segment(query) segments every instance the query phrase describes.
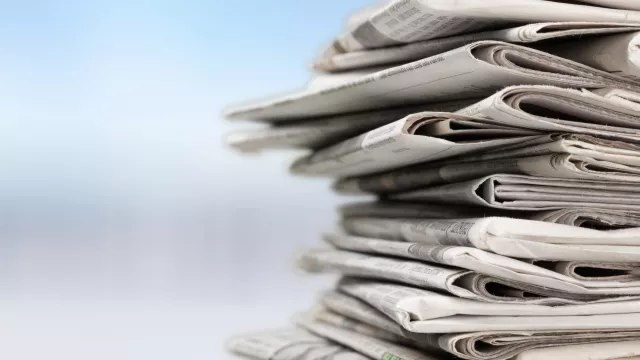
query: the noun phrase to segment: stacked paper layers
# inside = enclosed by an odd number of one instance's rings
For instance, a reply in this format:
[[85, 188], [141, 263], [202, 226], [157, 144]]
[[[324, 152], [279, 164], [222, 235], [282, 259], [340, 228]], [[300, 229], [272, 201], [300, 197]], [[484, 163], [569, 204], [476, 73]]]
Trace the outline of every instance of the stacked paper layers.
[[549, 1], [545, 0], [394, 0], [366, 8], [349, 18], [345, 30], [313, 63], [318, 76], [303, 91], [233, 109], [227, 117], [262, 122], [263, 127], [235, 132], [227, 140], [232, 147], [248, 153], [272, 149], [308, 149], [290, 168], [295, 175], [335, 178], [333, 190], [344, 195], [376, 195], [377, 202], [357, 201], [340, 208], [341, 221], [338, 230], [322, 235], [324, 245], [303, 252], [297, 264], [308, 272], [331, 272], [342, 276], [336, 286], [320, 296], [318, 304], [309, 313], [296, 315], [293, 328], [238, 336], [229, 343], [233, 352], [260, 360], [383, 359], [583, 360], [640, 359], [640, 2], [622, 0]]

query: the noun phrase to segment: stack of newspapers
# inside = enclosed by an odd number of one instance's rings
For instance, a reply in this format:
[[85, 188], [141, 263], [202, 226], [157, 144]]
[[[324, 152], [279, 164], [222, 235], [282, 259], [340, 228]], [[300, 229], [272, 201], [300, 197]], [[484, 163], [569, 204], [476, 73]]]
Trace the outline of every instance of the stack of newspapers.
[[293, 175], [334, 178], [333, 191], [356, 199], [340, 208], [340, 227], [322, 236], [323, 244], [300, 255], [298, 265], [307, 272], [340, 274], [339, 280], [308, 313], [295, 315], [291, 328], [236, 336], [228, 343], [233, 353], [264, 360], [374, 359], [393, 360], [471, 359], [492, 360], [581, 360], [640, 359], [640, 0], [397, 0], [377, 3], [349, 17], [345, 29], [314, 62], [315, 77], [305, 90], [229, 110], [228, 118], [261, 122], [263, 127], [229, 134], [228, 143], [243, 152], [257, 152], [270, 149], [307, 149], [290, 167]]

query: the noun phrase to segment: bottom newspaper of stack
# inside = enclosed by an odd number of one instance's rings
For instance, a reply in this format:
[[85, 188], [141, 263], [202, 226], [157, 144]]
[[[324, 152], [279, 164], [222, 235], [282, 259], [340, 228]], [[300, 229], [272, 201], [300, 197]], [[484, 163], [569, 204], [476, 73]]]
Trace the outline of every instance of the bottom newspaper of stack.
[[[551, 222], [502, 216], [460, 217], [481, 212], [481, 208], [460, 208], [438, 205], [379, 202], [345, 206], [342, 210], [342, 230], [323, 236], [330, 247], [305, 251], [299, 257], [299, 267], [311, 272], [334, 272], [342, 276], [336, 288], [322, 295], [318, 308], [296, 317], [297, 328], [235, 337], [229, 344], [234, 352], [260, 359], [388, 359], [469, 359], [504, 360], [570, 359], [581, 360], [640, 359], [640, 229], [628, 228], [598, 230]], [[415, 218], [404, 218], [411, 213]]]

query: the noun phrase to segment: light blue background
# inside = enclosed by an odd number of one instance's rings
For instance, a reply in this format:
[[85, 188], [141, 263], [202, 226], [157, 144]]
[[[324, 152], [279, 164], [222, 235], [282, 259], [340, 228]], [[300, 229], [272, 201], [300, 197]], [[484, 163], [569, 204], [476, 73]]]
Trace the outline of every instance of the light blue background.
[[0, 358], [23, 359], [200, 359], [225, 358], [221, 343], [231, 332], [286, 325], [289, 314], [309, 307], [326, 281], [293, 273], [294, 248], [318, 244], [318, 233], [333, 226], [336, 198], [328, 192], [328, 182], [287, 177], [286, 168], [294, 154], [281, 152], [246, 158], [228, 151], [222, 143], [224, 133], [247, 124], [229, 124], [220, 117], [223, 106], [301, 87], [309, 79], [308, 63], [340, 29], [345, 15], [368, 2], [361, 0], [296, 1], [292, 0], [216, 1], [67, 1], [2, 2], [0, 17], [0, 283]]

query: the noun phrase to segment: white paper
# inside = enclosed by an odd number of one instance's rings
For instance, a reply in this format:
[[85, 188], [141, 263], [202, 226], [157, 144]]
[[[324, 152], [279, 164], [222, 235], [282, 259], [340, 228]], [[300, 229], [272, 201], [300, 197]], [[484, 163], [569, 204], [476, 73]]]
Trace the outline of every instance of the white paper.
[[[364, 324], [375, 327], [377, 323], [391, 321], [394, 327], [392, 331], [384, 330], [387, 334], [401, 334], [421, 348], [426, 345], [426, 350], [432, 353], [434, 348], [443, 350], [463, 359], [474, 360], [507, 360], [522, 353], [533, 354], [533, 349], [550, 347], [554, 347], [561, 351], [568, 344], [572, 345], [606, 343], [612, 341], [620, 342], [638, 340], [640, 334], [639, 330], [623, 330], [599, 329], [576, 331], [486, 331], [450, 334], [422, 334], [414, 333], [404, 330], [387, 316], [364, 302], [343, 293], [335, 291], [324, 295], [321, 303], [326, 304], [326, 297], [339, 298], [345, 305], [338, 308], [327, 305], [325, 313], [332, 312], [353, 330], [362, 329]], [[356, 316], [364, 310], [369, 315], [364, 318]]]
[[539, 135], [536, 131], [515, 129], [498, 125], [484, 123], [480, 120], [451, 113], [424, 112], [411, 115], [405, 118], [326, 148], [321, 149], [307, 156], [297, 159], [290, 168], [293, 173], [314, 176], [345, 176], [371, 173], [421, 162], [441, 159], [476, 151], [485, 151], [528, 141]]
[[572, 40], [549, 46], [542, 45], [542, 48], [552, 53], [581, 63], [602, 70], [632, 79], [640, 79], [640, 33], [635, 32], [610, 35], [589, 39], [588, 41]]
[[558, 347], [537, 349], [524, 352], [515, 357], [514, 360], [545, 360], [552, 359], [575, 360], [636, 360], [640, 359], [640, 341], [627, 341], [625, 342], [616, 342], [592, 344], [571, 345]]
[[324, 116], [413, 104], [472, 98], [488, 95], [509, 85], [532, 84], [592, 88], [614, 87], [639, 92], [638, 82], [597, 70], [575, 62], [525, 47], [494, 41], [480, 41], [445, 53], [362, 77], [346, 84], [320, 90], [307, 90], [229, 110], [226, 115], [231, 118], [268, 120], [277, 119], [281, 121]]
[[391, 360], [395, 359], [418, 360], [437, 360], [438, 358], [416, 350], [389, 342], [358, 333], [354, 331], [323, 323], [304, 317], [297, 318], [297, 323], [304, 328], [312, 333], [354, 350], [373, 359], [380, 359]]
[[230, 351], [236, 354], [259, 360], [321, 360], [325, 359], [340, 360], [364, 360], [369, 359], [365, 356], [337, 345], [319, 337], [313, 335], [301, 329], [285, 329], [283, 330], [274, 330], [257, 333], [234, 336], [227, 344]]
[[237, 131], [228, 135], [226, 139], [228, 145], [243, 152], [255, 152], [272, 149], [307, 148], [319, 148], [334, 144], [365, 132], [401, 119], [409, 115], [425, 111], [457, 111], [478, 101], [476, 100], [459, 100], [453, 101], [390, 109], [368, 112], [333, 116], [291, 123], [281, 124], [260, 129]]
[[452, 159], [416, 165], [371, 175], [352, 177], [338, 180], [332, 188], [341, 194], [356, 194], [369, 193], [390, 194], [409, 191], [437, 185], [470, 180], [497, 173], [530, 175], [540, 177], [562, 178], [566, 179], [637, 183], [640, 179], [640, 149], [639, 145], [601, 139], [585, 135], [551, 134], [544, 137], [537, 137], [512, 146], [507, 146], [477, 154], [462, 155]]
[[530, 220], [501, 217], [487, 217], [483, 218], [443, 219], [349, 218], [343, 219], [342, 226], [350, 234], [368, 237], [441, 245], [474, 247], [505, 256], [529, 259], [569, 261], [640, 262], [640, 230], [636, 228], [604, 231]]
[[392, 45], [473, 32], [486, 28], [503, 26], [509, 23], [530, 23], [550, 21], [583, 21], [636, 22], [640, 20], [640, 12], [609, 9], [539, 0], [521, 0], [517, 2], [506, 0], [493, 0], [488, 2], [481, 0], [459, 0], [454, 2], [445, 0], [395, 0], [368, 13], [365, 19], [360, 18], [357, 24], [352, 24], [350, 30], [338, 37], [332, 48], [347, 51], [383, 47]]
[[[552, 262], [548, 261], [543, 264], [539, 262], [532, 263], [506, 257], [470, 247], [462, 247], [435, 245], [350, 236], [342, 234], [329, 234], [324, 237], [327, 242], [342, 250], [390, 257], [411, 259], [430, 264], [440, 264], [473, 271], [477, 273], [523, 284], [531, 284], [546, 288], [578, 294], [605, 295], [635, 295], [640, 294], [640, 273], [636, 273], [638, 266], [628, 263], [575, 262], [559, 261]], [[597, 273], [597, 267], [612, 269], [627, 269], [626, 275], [617, 277], [579, 277], [574, 271], [579, 267], [591, 269], [593, 273]], [[391, 280], [400, 281], [396, 278]]]
[[495, 304], [451, 297], [428, 291], [394, 284], [351, 280], [340, 284], [340, 290], [365, 302], [394, 319], [407, 330], [416, 333], [447, 333], [485, 331], [520, 331], [527, 330], [536, 331], [555, 330], [636, 329], [640, 315], [636, 301], [617, 302], [615, 306], [604, 303], [555, 307], [538, 305], [508, 304]]
[[458, 112], [465, 115], [486, 118], [492, 121], [509, 126], [559, 132], [577, 133], [638, 143], [640, 137], [637, 132], [640, 125], [638, 111], [586, 90], [581, 91], [547, 86], [513, 86], [502, 90], [482, 101]]
[[496, 174], [473, 180], [422, 188], [408, 192], [394, 194], [389, 198], [405, 201], [462, 205], [473, 205], [491, 207], [501, 209], [537, 211], [579, 207], [588, 208], [598, 208], [625, 211], [640, 215], [640, 187], [630, 182], [624, 182], [573, 180], [557, 178], [538, 177], [504, 174]]

